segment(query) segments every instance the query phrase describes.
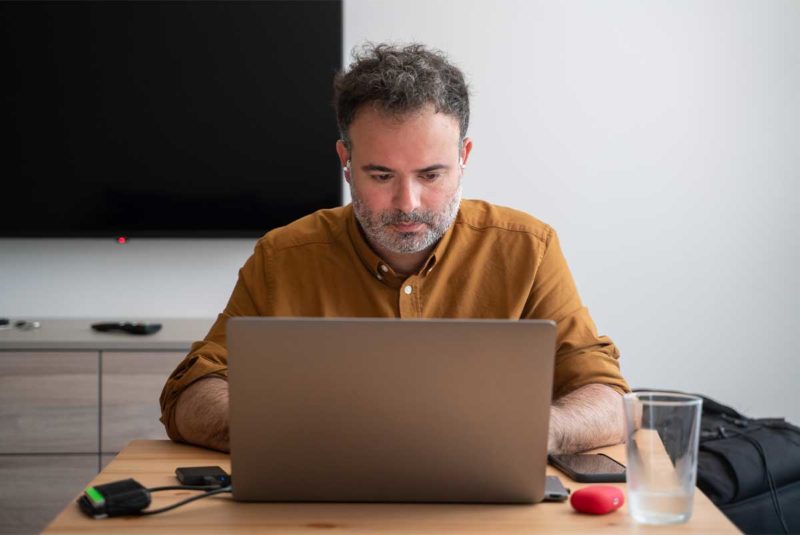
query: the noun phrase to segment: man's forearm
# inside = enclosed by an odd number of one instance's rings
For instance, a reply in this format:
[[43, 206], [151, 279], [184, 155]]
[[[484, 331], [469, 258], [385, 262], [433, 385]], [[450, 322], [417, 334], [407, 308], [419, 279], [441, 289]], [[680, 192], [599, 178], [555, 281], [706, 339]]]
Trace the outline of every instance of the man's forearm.
[[550, 426], [548, 449], [549, 453], [571, 453], [622, 442], [625, 437], [623, 408], [621, 395], [610, 387], [599, 384], [591, 384], [580, 388], [556, 400], [551, 407]]
[[192, 384], [181, 393], [176, 405], [175, 420], [178, 432], [185, 441], [195, 444], [223, 451], [229, 451], [229, 391], [227, 379], [212, 376], [200, 380]]

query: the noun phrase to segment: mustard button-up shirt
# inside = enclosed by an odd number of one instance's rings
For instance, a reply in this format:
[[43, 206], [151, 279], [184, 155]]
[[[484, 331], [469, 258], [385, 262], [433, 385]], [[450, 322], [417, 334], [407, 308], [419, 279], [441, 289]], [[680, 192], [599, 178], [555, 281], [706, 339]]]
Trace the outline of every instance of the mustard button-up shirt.
[[398, 274], [370, 248], [363, 236], [350, 205], [316, 212], [266, 234], [257, 242], [254, 252], [242, 268], [228, 303], [203, 341], [198, 341], [168, 379], [161, 395], [162, 420], [171, 439], [181, 440], [174, 421], [176, 400], [185, 387], [208, 375], [227, 377], [226, 319], [235, 316], [551, 319], [557, 323], [557, 341], [553, 393], [554, 399], [590, 383], [605, 384], [621, 392], [630, 390], [619, 371], [619, 351], [609, 338], [599, 335], [586, 307], [581, 302], [554, 229], [526, 213], [480, 201], [464, 200], [453, 226], [442, 237], [419, 271], [409, 276]]

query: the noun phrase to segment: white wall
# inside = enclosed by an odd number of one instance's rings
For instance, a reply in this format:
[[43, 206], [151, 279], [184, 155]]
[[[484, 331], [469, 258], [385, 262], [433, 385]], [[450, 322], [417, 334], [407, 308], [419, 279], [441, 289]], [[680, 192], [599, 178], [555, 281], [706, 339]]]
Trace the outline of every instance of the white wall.
[[795, 1], [581, 1], [347, 0], [345, 15], [345, 48], [367, 40], [420, 41], [443, 50], [467, 73], [473, 89], [471, 135], [475, 144], [464, 185], [465, 197], [476, 197], [526, 210], [556, 227], [582, 295], [601, 331], [611, 336], [621, 348], [623, 372], [635, 387], [675, 388], [702, 392], [757, 416], [784, 415], [800, 423], [800, 354], [794, 337], [800, 328], [800, 231], [795, 223], [800, 197], [800, 3]]
[[0, 317], [78, 317], [133, 319], [186, 317], [191, 318], [214, 318], [224, 307], [238, 276], [238, 270], [252, 252], [256, 240], [225, 240], [131, 239], [124, 246], [110, 239], [41, 239], [37, 240], [9, 239], [0, 240]]
[[[800, 319], [800, 231], [789, 216], [798, 213], [800, 190], [800, 3], [793, 1], [585, 1], [345, 0], [345, 49], [366, 40], [421, 41], [446, 51], [467, 74], [473, 90], [471, 135], [476, 143], [465, 180], [465, 195], [524, 209], [556, 227], [580, 290], [601, 331], [611, 336], [622, 349], [623, 371], [633, 385], [699, 391], [759, 416], [783, 415], [800, 424], [800, 356], [793, 339]], [[134, 240], [122, 248], [110, 240], [0, 240], [0, 316], [107, 316], [212, 317], [225, 305], [238, 268], [250, 253], [253, 240]]]

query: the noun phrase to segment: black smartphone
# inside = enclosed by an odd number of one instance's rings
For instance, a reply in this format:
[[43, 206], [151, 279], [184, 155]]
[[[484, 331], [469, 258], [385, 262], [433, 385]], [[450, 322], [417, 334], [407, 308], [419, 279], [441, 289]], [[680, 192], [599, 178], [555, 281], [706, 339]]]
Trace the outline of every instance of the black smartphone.
[[549, 463], [563, 472], [574, 481], [591, 483], [612, 482], [626, 482], [625, 466], [604, 454], [553, 454], [548, 456]]

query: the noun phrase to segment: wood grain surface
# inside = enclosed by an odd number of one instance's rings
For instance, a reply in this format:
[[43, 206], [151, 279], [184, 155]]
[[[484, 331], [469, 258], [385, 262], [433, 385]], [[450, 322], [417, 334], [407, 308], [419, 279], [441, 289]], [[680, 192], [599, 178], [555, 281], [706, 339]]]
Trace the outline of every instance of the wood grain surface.
[[39, 533], [60, 511], [69, 505], [76, 491], [97, 475], [97, 454], [92, 455], [38, 455], [24, 456], [4, 455], [0, 456], [0, 503], [0, 534], [10, 534], [19, 535]]
[[0, 352], [0, 453], [98, 453], [98, 353], [78, 353]]
[[184, 356], [186, 352], [152, 352], [148, 353], [112, 352], [103, 352], [102, 384], [102, 415], [101, 452], [118, 453], [132, 438], [147, 439], [167, 439], [163, 424], [159, 421], [160, 413], [159, 396], [167, 378]]
[[[50, 534], [104, 533], [124, 534], [219, 533], [319, 533], [323, 531], [352, 534], [380, 533], [384, 534], [419, 533], [423, 534], [476, 533], [496, 534], [511, 533], [695, 533], [710, 534], [739, 532], [701, 492], [696, 491], [693, 518], [686, 524], [667, 526], [647, 526], [635, 524], [624, 506], [616, 512], [602, 516], [582, 515], [574, 512], [568, 503], [542, 503], [534, 505], [369, 504], [273, 503], [237, 503], [228, 495], [214, 496], [158, 516], [96, 520], [85, 517], [74, 504], [68, 505], [44, 532]], [[229, 455], [200, 448], [163, 441], [133, 441], [98, 476], [93, 483], [100, 484], [131, 477], [148, 487], [175, 484], [174, 471], [177, 466], [218, 465], [229, 471]], [[167, 491], [154, 494], [153, 507], [168, 505], [191, 494], [186, 491]], [[624, 445], [597, 449], [624, 463]], [[547, 473], [558, 475], [572, 491], [586, 485], [573, 482], [551, 466]], [[76, 498], [82, 489], [75, 488]]]

